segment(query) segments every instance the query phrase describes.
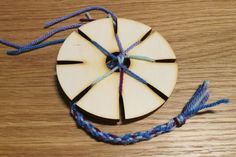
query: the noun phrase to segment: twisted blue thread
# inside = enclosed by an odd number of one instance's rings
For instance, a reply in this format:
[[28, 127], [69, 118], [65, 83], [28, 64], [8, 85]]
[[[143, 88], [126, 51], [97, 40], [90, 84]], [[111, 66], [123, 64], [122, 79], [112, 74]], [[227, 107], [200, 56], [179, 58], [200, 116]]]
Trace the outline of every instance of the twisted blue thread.
[[22, 46], [15, 43], [10, 42], [2, 39], [0, 39], [0, 43], [9, 47], [16, 48], [17, 49], [21, 47]]
[[16, 55], [27, 52], [38, 49], [46, 47], [51, 45], [55, 45], [61, 43], [62, 43], [66, 40], [64, 39], [60, 39], [58, 40], [50, 41], [42, 44], [34, 45], [20, 47], [20, 48], [16, 50], [8, 51], [7, 52], [8, 55]]
[[92, 7], [87, 7], [79, 10], [75, 12], [68, 15], [66, 15], [62, 17], [58, 18], [47, 23], [44, 27], [44, 28], [48, 28], [56, 24], [71, 18], [84, 13], [91, 11], [98, 10], [103, 12], [109, 15], [109, 17], [111, 17], [112, 18], [114, 23], [115, 23], [116, 26], [117, 24], [117, 18], [115, 14], [109, 10], [103, 7], [99, 6], [90, 6]]
[[112, 58], [113, 59], [117, 59], [117, 56], [114, 55], [107, 50], [95, 41], [92, 40], [93, 45], [97, 47], [103, 54]]
[[72, 24], [67, 26], [63, 26], [53, 30], [49, 32], [43, 36], [37, 39], [26, 45], [26, 46], [35, 45], [40, 43], [51, 37], [56, 34], [60, 32], [62, 32], [66, 30], [73, 29], [77, 28], [83, 25], [83, 23], [77, 23], [79, 24], [75, 23], [77, 24]]
[[[210, 104], [205, 104], [209, 97], [208, 86], [208, 82], [204, 81], [202, 85], [198, 88], [192, 97], [189, 101], [185, 106], [180, 114], [168, 122], [164, 124], [158, 125], [146, 131], [142, 131], [134, 133], [130, 133], [119, 136], [110, 133], [102, 132], [89, 122], [85, 120], [82, 114], [78, 110], [76, 104], [72, 103], [70, 105], [72, 115], [76, 121], [77, 125], [84, 129], [88, 133], [94, 138], [101, 141], [113, 144], [132, 144], [141, 141], [148, 140], [156, 136], [170, 131], [176, 127], [180, 127], [184, 124], [186, 120], [193, 116], [200, 111], [204, 109], [216, 106], [223, 103], [227, 103], [230, 101], [227, 99], [222, 99]], [[56, 34], [63, 31], [80, 27], [84, 23], [80, 23], [61, 27], [52, 31], [26, 45], [22, 46], [11, 42], [0, 39], [0, 43], [10, 47], [16, 48], [16, 50], [8, 51], [7, 50], [7, 54], [12, 55], [17, 55], [26, 52], [41, 48], [52, 45], [58, 44], [64, 42], [64, 39], [55, 40], [44, 43], [41, 43]], [[106, 50], [93, 40], [93, 43], [100, 51], [106, 55], [118, 60], [118, 65], [108, 73], [94, 81], [94, 84], [98, 82], [102, 79], [110, 75], [118, 67], [122, 69], [129, 75], [133, 77], [144, 84], [148, 83], [145, 80], [128, 69], [123, 63], [125, 57], [127, 52], [136, 46], [140, 43], [140, 41], [136, 42], [129, 47], [125, 51], [122, 46], [119, 38], [117, 34], [116, 34], [116, 38], [118, 46], [121, 52], [119, 56], [115, 56]], [[52, 21], [45, 25], [45, 28], [47, 28], [58, 23], [78, 15], [90, 11], [95, 10], [99, 10], [104, 12], [110, 16], [113, 20], [113, 24], [117, 26], [117, 17], [110, 11], [102, 7], [98, 7], [88, 7]], [[152, 60], [143, 56], [133, 56], [133, 58], [149, 61], [153, 61]], [[113, 27], [115, 28], [115, 34], [117, 28]]]
[[7, 51], [7, 54], [10, 55], [18, 55], [22, 53], [28, 52], [33, 50], [45, 47], [52, 45], [57, 45], [55, 44], [63, 43], [65, 39], [61, 39], [47, 42], [42, 44], [39, 43], [41, 43], [54, 35], [60, 32], [80, 27], [80, 26], [84, 24], [80, 23], [78, 24], [73, 24], [68, 26], [64, 26], [53, 30], [49, 32], [43, 36], [38, 38], [39, 39], [34, 40], [28, 44], [23, 46], [17, 44], [1, 39], [0, 38], [0, 43], [1, 43], [7, 46], [12, 47], [17, 49], [15, 50]]

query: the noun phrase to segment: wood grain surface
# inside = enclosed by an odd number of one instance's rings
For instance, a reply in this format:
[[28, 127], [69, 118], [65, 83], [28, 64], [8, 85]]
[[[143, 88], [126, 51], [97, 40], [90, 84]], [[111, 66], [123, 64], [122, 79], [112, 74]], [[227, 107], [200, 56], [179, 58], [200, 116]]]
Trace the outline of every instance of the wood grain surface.
[[[232, 157], [236, 156], [236, 65], [236, 0], [181, 0], [177, 1], [165, 0], [155, 0], [143, 1], [139, 0], [119, 1], [92, 0], [88, 1], [44, 0], [39, 1], [31, 0], [0, 0], [0, 38], [24, 44], [42, 35], [48, 31], [42, 29], [43, 24], [50, 20], [90, 5], [100, 5], [112, 10], [120, 17], [133, 19], [149, 25], [155, 30], [160, 32], [170, 43], [176, 54], [179, 67], [178, 81], [174, 91], [167, 103], [160, 109], [148, 117], [139, 121], [125, 125], [111, 126], [113, 125], [94, 124], [105, 131], [120, 134], [148, 129], [154, 125], [166, 122], [178, 114], [185, 103], [191, 96], [198, 85], [205, 79], [210, 81], [211, 96], [210, 101], [225, 97], [232, 99], [230, 105], [217, 106], [209, 112], [196, 116], [189, 120], [186, 125], [170, 133], [155, 138], [149, 141], [127, 146], [116, 146], [94, 141], [82, 130], [77, 128], [74, 121], [70, 115], [69, 110], [58, 89], [56, 79], [55, 68], [56, 58], [60, 45], [50, 47], [14, 57], [8, 56], [3, 52], [10, 49], [0, 44], [0, 156], [51, 156], [103, 157], [118, 156], [126, 157], [149, 156], [221, 156]], [[56, 35], [55, 39], [65, 37], [72, 32], [70, 31]], [[78, 22], [77, 18], [59, 25]]]

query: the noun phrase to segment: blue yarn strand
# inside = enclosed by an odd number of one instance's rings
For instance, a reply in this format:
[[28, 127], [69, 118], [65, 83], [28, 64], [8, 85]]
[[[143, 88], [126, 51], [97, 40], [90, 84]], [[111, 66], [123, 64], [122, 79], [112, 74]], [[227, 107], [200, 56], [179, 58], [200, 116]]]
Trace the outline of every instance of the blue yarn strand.
[[0, 39], [0, 43], [9, 47], [16, 48], [17, 49], [21, 47], [21, 46], [12, 42], [7, 41], [2, 39]]
[[34, 45], [25, 46], [20, 48], [16, 50], [8, 51], [7, 52], [8, 55], [17, 55], [27, 52], [38, 49], [53, 45], [59, 44], [64, 42], [66, 40], [64, 39], [60, 39], [58, 40], [50, 41], [42, 44]]
[[117, 57], [108, 51], [95, 41], [92, 41], [92, 44], [98, 48], [103, 54], [112, 58], [113, 59], [117, 59]]
[[26, 46], [35, 45], [40, 43], [46, 40], [51, 37], [60, 32], [66, 31], [66, 30], [78, 28], [84, 24], [82, 23], [77, 23], [79, 24], [74, 24], [66, 26], [63, 26], [53, 30], [49, 32], [43, 36], [37, 39], [26, 45]]
[[31, 51], [37, 49], [45, 47], [52, 45], [63, 43], [65, 39], [61, 39], [47, 42], [42, 44], [39, 44], [51, 37], [60, 32], [80, 27], [80, 26], [84, 24], [78, 23], [80, 24], [74, 24], [66, 26], [63, 26], [53, 30], [49, 32], [43, 36], [38, 38], [39, 39], [34, 40], [28, 44], [21, 46], [17, 44], [1, 39], [0, 38], [0, 43], [7, 46], [12, 47], [17, 49], [15, 50], [7, 51], [7, 54], [10, 55], [18, 55], [22, 53]]
[[92, 7], [87, 7], [83, 9], [81, 9], [75, 12], [65, 16], [58, 18], [47, 23], [44, 27], [44, 28], [48, 28], [56, 24], [71, 18], [84, 13], [91, 11], [98, 10], [104, 12], [109, 15], [110, 15], [113, 20], [116, 26], [117, 24], [117, 18], [115, 14], [109, 10], [103, 7], [99, 6], [90, 6]]

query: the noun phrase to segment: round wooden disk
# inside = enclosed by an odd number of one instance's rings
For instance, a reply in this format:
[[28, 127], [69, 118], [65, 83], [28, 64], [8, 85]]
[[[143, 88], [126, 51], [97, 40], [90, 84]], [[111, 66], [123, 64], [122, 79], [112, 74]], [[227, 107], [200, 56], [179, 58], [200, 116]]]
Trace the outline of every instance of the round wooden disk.
[[[141, 43], [129, 51], [127, 55], [130, 56], [143, 56], [151, 58], [155, 60], [155, 62], [151, 62], [134, 59], [130, 59], [129, 71], [130, 70], [144, 79], [148, 82], [149, 86], [146, 85], [138, 81], [126, 74], [124, 74], [124, 79], [122, 96], [119, 96], [119, 72], [115, 72], [98, 83], [92, 86], [91, 87], [92, 82], [109, 71], [110, 71], [106, 64], [107, 57], [80, 33], [74, 32], [65, 40], [59, 52], [57, 59], [58, 63], [56, 67], [57, 75], [60, 84], [65, 94], [81, 108], [89, 113], [103, 118], [116, 120], [123, 119], [131, 119], [143, 116], [153, 111], [162, 105], [170, 95], [174, 88], [177, 78], [177, 65], [175, 62], [176, 56], [166, 40], [157, 32], [151, 33], [150, 34], [151, 28], [144, 24], [131, 20], [120, 18], [118, 20], [118, 32], [123, 48], [126, 49], [132, 44], [138, 41], [141, 41]], [[120, 52], [116, 42], [112, 20], [111, 18], [104, 18], [86, 24], [79, 28], [79, 32], [82, 32], [88, 36], [91, 40], [95, 41], [111, 53]]]

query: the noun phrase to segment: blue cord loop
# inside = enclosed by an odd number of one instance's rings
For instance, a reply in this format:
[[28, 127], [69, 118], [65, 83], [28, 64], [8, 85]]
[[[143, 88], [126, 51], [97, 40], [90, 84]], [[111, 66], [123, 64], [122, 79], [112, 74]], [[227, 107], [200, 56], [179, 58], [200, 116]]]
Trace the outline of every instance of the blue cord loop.
[[[60, 44], [60, 43], [64, 42], [64, 39], [61, 39], [44, 43], [45, 44], [39, 44], [41, 43], [54, 35], [60, 32], [66, 31], [66, 30], [78, 28], [84, 24], [85, 24], [83, 21], [82, 23], [74, 24], [67, 26], [60, 27], [49, 32], [43, 36], [33, 41], [26, 45], [19, 45], [15, 43], [0, 39], [0, 43], [2, 44], [16, 49], [16, 50], [7, 51], [7, 54], [10, 55], [17, 55], [37, 49], [45, 47], [52, 45]], [[113, 21], [115, 34], [116, 32], [117, 34], [117, 19], [116, 15], [109, 10], [103, 7], [97, 6], [90, 6], [92, 7], [87, 7], [85, 8], [68, 15], [64, 16], [49, 22], [44, 26], [44, 28], [48, 28], [58, 23], [66, 20], [81, 14], [96, 10], [101, 11], [110, 16], [107, 17], [111, 17]]]
[[81, 9], [75, 12], [70, 14], [56, 19], [47, 23], [44, 27], [44, 28], [48, 28], [56, 24], [71, 18], [84, 13], [91, 11], [97, 10], [101, 11], [105, 13], [111, 17], [113, 21], [114, 29], [115, 33], [117, 33], [117, 18], [115, 14], [109, 10], [103, 7], [99, 6], [90, 6], [92, 7], [87, 7], [83, 9]]
[[[113, 144], [120, 144], [124, 145], [131, 144], [142, 141], [150, 139], [154, 137], [171, 131], [176, 127], [180, 127], [185, 124], [187, 120], [198, 113], [199, 111], [225, 103], [225, 104], [230, 101], [227, 99], [221, 99], [215, 102], [206, 105], [206, 103], [209, 97], [208, 86], [208, 81], [204, 81], [195, 92], [192, 97], [186, 104], [179, 115], [171, 119], [165, 124], [158, 125], [148, 130], [125, 134], [120, 136], [105, 132], [101, 131], [88, 121], [84, 119], [84, 116], [80, 113], [76, 104], [71, 102], [70, 104], [71, 114], [75, 120], [78, 126], [82, 128], [90, 135], [97, 140]], [[99, 10], [104, 12], [113, 19], [114, 28], [116, 40], [120, 51], [120, 53], [117, 57], [105, 49], [100, 45], [94, 41], [92, 41], [93, 43], [103, 54], [112, 58], [112, 61], [108, 65], [112, 70], [106, 74], [99, 78], [94, 81], [94, 84], [113, 73], [116, 69], [120, 68], [123, 75], [123, 71], [137, 80], [145, 84], [149, 84], [145, 80], [133, 72], [128, 69], [124, 64], [124, 60], [126, 56], [126, 53], [136, 46], [141, 42], [139, 41], [135, 42], [129, 47], [125, 51], [123, 48], [117, 33], [117, 17], [110, 11], [102, 7], [97, 6], [93, 6], [82, 9], [71, 14], [61, 17], [50, 22], [45, 25], [45, 29], [58, 23], [78, 15], [94, 10]], [[65, 26], [55, 29], [49, 32], [43, 36], [33, 41], [26, 45], [20, 45], [7, 41], [0, 39], [1, 44], [17, 49], [15, 50], [7, 51], [7, 55], [16, 55], [31, 51], [37, 49], [56, 44], [63, 43], [65, 39], [61, 39], [52, 41], [44, 42], [46, 40], [56, 34], [60, 32], [68, 30], [77, 28], [83, 25], [85, 23], [72, 24], [74, 25]], [[153, 61], [149, 58], [145, 58], [145, 56], [132, 56], [145, 61]], [[120, 80], [123, 80], [123, 76], [121, 75]], [[122, 83], [119, 84], [122, 85]]]

